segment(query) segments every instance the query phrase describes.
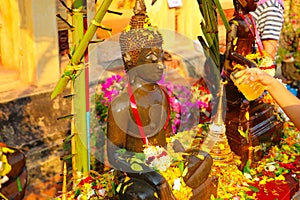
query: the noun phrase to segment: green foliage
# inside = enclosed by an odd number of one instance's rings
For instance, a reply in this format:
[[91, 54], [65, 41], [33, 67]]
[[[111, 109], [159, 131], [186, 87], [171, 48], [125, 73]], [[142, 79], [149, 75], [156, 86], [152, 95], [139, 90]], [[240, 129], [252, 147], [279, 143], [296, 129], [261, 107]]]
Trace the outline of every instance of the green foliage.
[[299, 1], [291, 0], [290, 0], [288, 5], [286, 7], [285, 17], [283, 27], [281, 33], [279, 46], [278, 51], [278, 56], [276, 60], [277, 63], [281, 63], [284, 60], [291, 59], [291, 58], [295, 60], [300, 66], [300, 28], [299, 24], [300, 18], [300, 12], [299, 14], [300, 5]]
[[251, 174], [250, 170], [251, 166], [251, 162], [248, 160], [243, 170], [243, 173], [246, 173]]
[[259, 189], [256, 187], [250, 185], [249, 188], [253, 191], [257, 193], [258, 191], [259, 193]]
[[215, 65], [220, 69], [221, 67], [220, 55], [219, 46], [218, 31], [218, 27], [217, 10], [222, 20], [226, 30], [226, 32], [230, 31], [230, 26], [225, 16], [225, 14], [223, 10], [219, 1], [220, 0], [197, 0], [198, 2], [200, 11], [203, 17], [203, 22], [201, 22], [201, 26], [204, 37], [203, 39], [200, 35], [198, 38], [200, 42], [205, 50], [207, 55], [211, 57]]

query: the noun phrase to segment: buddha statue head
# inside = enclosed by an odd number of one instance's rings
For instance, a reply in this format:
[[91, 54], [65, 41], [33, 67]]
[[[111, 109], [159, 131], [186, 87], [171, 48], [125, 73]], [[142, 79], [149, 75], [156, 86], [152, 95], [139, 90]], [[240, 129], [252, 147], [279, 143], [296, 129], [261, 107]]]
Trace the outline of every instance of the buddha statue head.
[[144, 0], [137, 0], [134, 9], [134, 14], [131, 18], [130, 23], [126, 28], [121, 34], [119, 39], [120, 43], [122, 58], [124, 62], [126, 72], [139, 65], [147, 63], [161, 63], [163, 54], [162, 49], [162, 45], [163, 41], [162, 36], [155, 28], [151, 26], [150, 20], [146, 13], [146, 8]]
[[252, 11], [256, 11], [255, 10], [257, 7], [258, 0], [233, 0], [234, 8], [235, 6], [235, 11], [239, 12], [248, 13]]

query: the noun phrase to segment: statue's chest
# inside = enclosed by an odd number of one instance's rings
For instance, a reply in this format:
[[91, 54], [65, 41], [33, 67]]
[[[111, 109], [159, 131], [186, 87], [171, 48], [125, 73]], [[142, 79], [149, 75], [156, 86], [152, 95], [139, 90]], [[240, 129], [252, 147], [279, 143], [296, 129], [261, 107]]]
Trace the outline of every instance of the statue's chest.
[[164, 94], [160, 91], [152, 91], [145, 94], [135, 94], [135, 99], [136, 103], [140, 110], [144, 109], [148, 109], [152, 107], [151, 106], [158, 104], [162, 105], [166, 103], [165, 100]]
[[160, 132], [163, 128], [165, 124], [168, 119], [169, 112], [168, 110], [169, 108], [167, 99], [162, 91], [157, 91], [153, 92], [149, 92], [148, 94], [139, 95], [139, 94], [135, 95], [135, 105], [130, 104], [130, 118], [128, 126], [128, 131], [131, 135], [136, 137], [140, 136], [140, 130], [139, 126], [144, 130], [146, 137], [152, 137]]

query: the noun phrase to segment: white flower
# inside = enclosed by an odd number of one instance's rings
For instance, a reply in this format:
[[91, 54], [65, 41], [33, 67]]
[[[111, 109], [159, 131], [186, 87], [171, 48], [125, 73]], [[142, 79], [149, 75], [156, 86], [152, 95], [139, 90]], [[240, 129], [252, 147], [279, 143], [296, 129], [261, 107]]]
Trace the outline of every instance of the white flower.
[[103, 188], [104, 189], [99, 189], [98, 191], [101, 196], [104, 196], [105, 194], [105, 189]]
[[[0, 186], [1, 186], [1, 184], [4, 184], [6, 182], [10, 179], [7, 176], [3, 176], [2, 179], [0, 179]], [[1, 187], [0, 188], [1, 188]]]
[[248, 179], [252, 179], [252, 178], [251, 174], [247, 173], [244, 173], [245, 178]]
[[146, 163], [152, 168], [157, 169], [161, 171], [165, 171], [170, 167], [171, 163], [171, 159], [167, 152], [164, 148], [157, 146], [150, 146], [146, 148], [145, 147], [144, 151], [146, 158]]
[[271, 172], [275, 171], [276, 167], [275, 165], [271, 164], [268, 163], [265, 168], [266, 171], [270, 171]]
[[180, 191], [181, 185], [181, 178], [176, 178], [174, 181], [173, 190], [175, 190]]
[[277, 166], [271, 165], [269, 168], [270, 171], [275, 171], [276, 167]]

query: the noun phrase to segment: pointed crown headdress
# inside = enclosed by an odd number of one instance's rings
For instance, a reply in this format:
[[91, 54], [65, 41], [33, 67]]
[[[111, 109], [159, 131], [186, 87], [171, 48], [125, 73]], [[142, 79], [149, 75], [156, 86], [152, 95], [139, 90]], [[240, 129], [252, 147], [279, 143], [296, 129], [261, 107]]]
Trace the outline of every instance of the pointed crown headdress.
[[150, 20], [146, 13], [146, 8], [144, 0], [137, 0], [134, 9], [134, 14], [131, 18], [130, 23], [126, 28], [121, 34], [119, 39], [120, 43], [121, 51], [124, 63], [125, 63], [125, 70], [127, 71], [131, 68], [135, 67], [140, 53], [143, 48], [151, 48], [156, 47], [161, 48], [163, 41], [162, 36], [155, 28], [151, 26]]

